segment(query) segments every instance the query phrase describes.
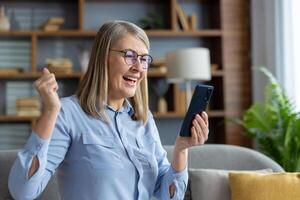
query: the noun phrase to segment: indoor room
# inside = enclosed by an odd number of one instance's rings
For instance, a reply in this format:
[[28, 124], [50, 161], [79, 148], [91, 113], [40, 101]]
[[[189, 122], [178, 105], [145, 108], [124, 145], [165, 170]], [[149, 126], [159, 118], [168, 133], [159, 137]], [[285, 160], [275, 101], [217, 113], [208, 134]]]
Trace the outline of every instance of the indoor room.
[[300, 60], [297, 54], [300, 50], [300, 2], [294, 0], [125, 0], [0, 0], [0, 199], [38, 199], [45, 200], [68, 199], [119, 199], [250, 200], [296, 200], [300, 199], [300, 123]]

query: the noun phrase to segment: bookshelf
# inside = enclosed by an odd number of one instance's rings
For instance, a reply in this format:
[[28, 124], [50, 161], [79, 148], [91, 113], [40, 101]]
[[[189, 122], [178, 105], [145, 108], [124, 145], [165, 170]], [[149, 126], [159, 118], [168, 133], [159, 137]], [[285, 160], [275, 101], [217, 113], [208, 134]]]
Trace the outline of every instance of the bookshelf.
[[[166, 51], [176, 48], [182, 48], [191, 43], [196, 46], [203, 46], [209, 48], [211, 53], [211, 62], [219, 68], [212, 72], [212, 80], [207, 83], [215, 86], [215, 92], [208, 112], [210, 117], [211, 134], [214, 138], [212, 143], [223, 143], [249, 146], [251, 142], [243, 136], [241, 126], [226, 122], [228, 118], [240, 117], [244, 111], [251, 103], [250, 63], [249, 54], [250, 50], [249, 19], [249, 1], [235, 0], [194, 0], [186, 1], [180, 0], [156, 1], [152, 2], [147, 0], [139, 1], [132, 0], [126, 1], [111, 1], [89, 0], [66, 1], [58, 0], [46, 2], [41, 0], [29, 0], [24, 2], [29, 11], [36, 12], [29, 6], [38, 4], [35, 8], [37, 13], [45, 11], [48, 7], [50, 12], [45, 12], [44, 18], [35, 15], [31, 18], [35, 22], [30, 26], [26, 26], [19, 28], [12, 26], [12, 30], [7, 32], [0, 32], [0, 41], [26, 41], [29, 45], [27, 62], [29, 67], [24, 68], [22, 72], [10, 74], [0, 73], [0, 89], [5, 91], [6, 82], [23, 81], [32, 82], [41, 75], [40, 71], [45, 59], [45, 55], [56, 55], [44, 47], [49, 44], [49, 49], [60, 47], [61, 41], [66, 42], [66, 46], [70, 49], [74, 49], [79, 42], [91, 45], [98, 27], [105, 21], [110, 20], [113, 14], [108, 15], [105, 9], [117, 9], [124, 6], [123, 10], [108, 11], [120, 18], [139, 24], [137, 20], [145, 14], [145, 8], [156, 9], [164, 17], [165, 27], [161, 29], [145, 30], [153, 47], [154, 58], [161, 59]], [[152, 109], [156, 119], [182, 119], [186, 111], [176, 108], [183, 102], [184, 92], [177, 86], [171, 85], [166, 95], [167, 101], [171, 102], [166, 113], [157, 113], [156, 108]], [[178, 26], [178, 18], [176, 10], [177, 3], [187, 14], [191, 15], [196, 12], [198, 21], [196, 30], [181, 30]], [[5, 111], [5, 95], [1, 95], [0, 100], [0, 125], [6, 123], [27, 123], [34, 127], [37, 118], [32, 117], [6, 116]], [[46, 32], [39, 29], [39, 24], [48, 17], [52, 17], [52, 13], [65, 18], [66, 22], [60, 31], [52, 32]], [[77, 61], [74, 62], [74, 72], [55, 74], [58, 80], [73, 86], [73, 92], [82, 76]], [[10, 14], [17, 12], [21, 4], [20, 0], [2, 2]], [[148, 78], [162, 78], [167, 75], [161, 72], [149, 71]], [[141, 9], [135, 13], [128, 12], [131, 7]], [[150, 99], [150, 107], [152, 102], [154, 106], [157, 99]], [[173, 43], [168, 48], [164, 45]], [[95, 24], [94, 19], [99, 19]], [[72, 55], [75, 60], [77, 56]], [[93, 18], [89, 17], [93, 14]]]

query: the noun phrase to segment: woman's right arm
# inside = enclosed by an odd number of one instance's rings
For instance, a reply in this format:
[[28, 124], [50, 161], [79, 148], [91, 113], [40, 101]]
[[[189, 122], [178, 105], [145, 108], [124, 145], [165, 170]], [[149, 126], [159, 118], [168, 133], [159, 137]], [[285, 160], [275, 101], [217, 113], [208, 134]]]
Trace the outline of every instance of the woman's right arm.
[[[35, 81], [34, 85], [40, 96], [43, 106], [42, 114], [37, 123], [23, 150], [20, 151], [16, 160], [11, 170], [9, 178], [9, 188], [12, 195], [15, 199], [35, 199], [43, 190], [45, 188], [55, 169], [63, 159], [68, 147], [70, 139], [68, 134], [67, 128], [65, 128], [66, 120], [65, 112], [60, 111], [60, 101], [57, 92], [58, 86], [54, 74], [50, 74], [48, 70], [44, 68], [42, 77]], [[49, 147], [50, 139], [54, 133], [53, 137], [56, 137], [54, 144]], [[47, 155], [48, 153], [48, 148], [51, 153], [52, 157]], [[51, 162], [51, 166], [47, 167]]]
[[[42, 114], [37, 123], [34, 129], [35, 133], [41, 138], [46, 140], [50, 138], [54, 128], [57, 116], [59, 112], [60, 108], [60, 103], [59, 98], [57, 93], [58, 87], [58, 85], [55, 79], [55, 76], [49, 72], [47, 68], [44, 68], [42, 77], [35, 81], [34, 85], [40, 96], [43, 104], [43, 109]], [[39, 167], [39, 163], [37, 157], [38, 156], [35, 156], [32, 161], [32, 163], [28, 173], [29, 178], [36, 172]]]

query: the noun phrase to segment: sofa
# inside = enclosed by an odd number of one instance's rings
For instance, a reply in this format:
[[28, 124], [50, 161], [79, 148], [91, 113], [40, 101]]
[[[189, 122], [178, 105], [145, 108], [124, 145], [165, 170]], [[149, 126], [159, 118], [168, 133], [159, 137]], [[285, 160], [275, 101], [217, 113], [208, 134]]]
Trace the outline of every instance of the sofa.
[[[275, 172], [284, 172], [283, 168], [275, 162], [266, 156], [254, 150], [247, 148], [236, 146], [231, 145], [213, 144], [206, 144], [204, 145], [190, 148], [189, 152], [188, 165], [189, 170], [196, 169], [208, 169], [231, 170], [252, 170], [271, 169]], [[12, 199], [9, 193], [8, 188], [8, 175], [11, 167], [16, 157], [17, 151], [15, 150], [0, 150], [0, 199], [7, 200]], [[38, 199], [45, 200], [55, 200], [59, 198], [56, 180], [54, 175], [44, 191]], [[168, 159], [171, 160], [172, 156], [173, 146], [164, 146], [167, 152]], [[185, 200], [192, 199], [191, 190], [189, 185], [187, 190]], [[190, 177], [189, 181], [193, 181]], [[211, 180], [205, 180], [209, 182]], [[191, 182], [188, 183], [191, 185]]]

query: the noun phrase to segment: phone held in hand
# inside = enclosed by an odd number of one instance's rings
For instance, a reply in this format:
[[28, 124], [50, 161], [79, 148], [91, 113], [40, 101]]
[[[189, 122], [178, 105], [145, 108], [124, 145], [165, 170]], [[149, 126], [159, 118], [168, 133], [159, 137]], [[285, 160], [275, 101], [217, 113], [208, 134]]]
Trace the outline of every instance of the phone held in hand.
[[181, 128], [180, 132], [180, 136], [187, 137], [191, 137], [191, 132], [192, 122], [195, 117], [196, 114], [201, 114], [201, 112], [206, 110], [206, 108], [209, 103], [212, 94], [214, 89], [214, 87], [209, 85], [197, 85], [195, 89], [190, 103], [182, 125]]

